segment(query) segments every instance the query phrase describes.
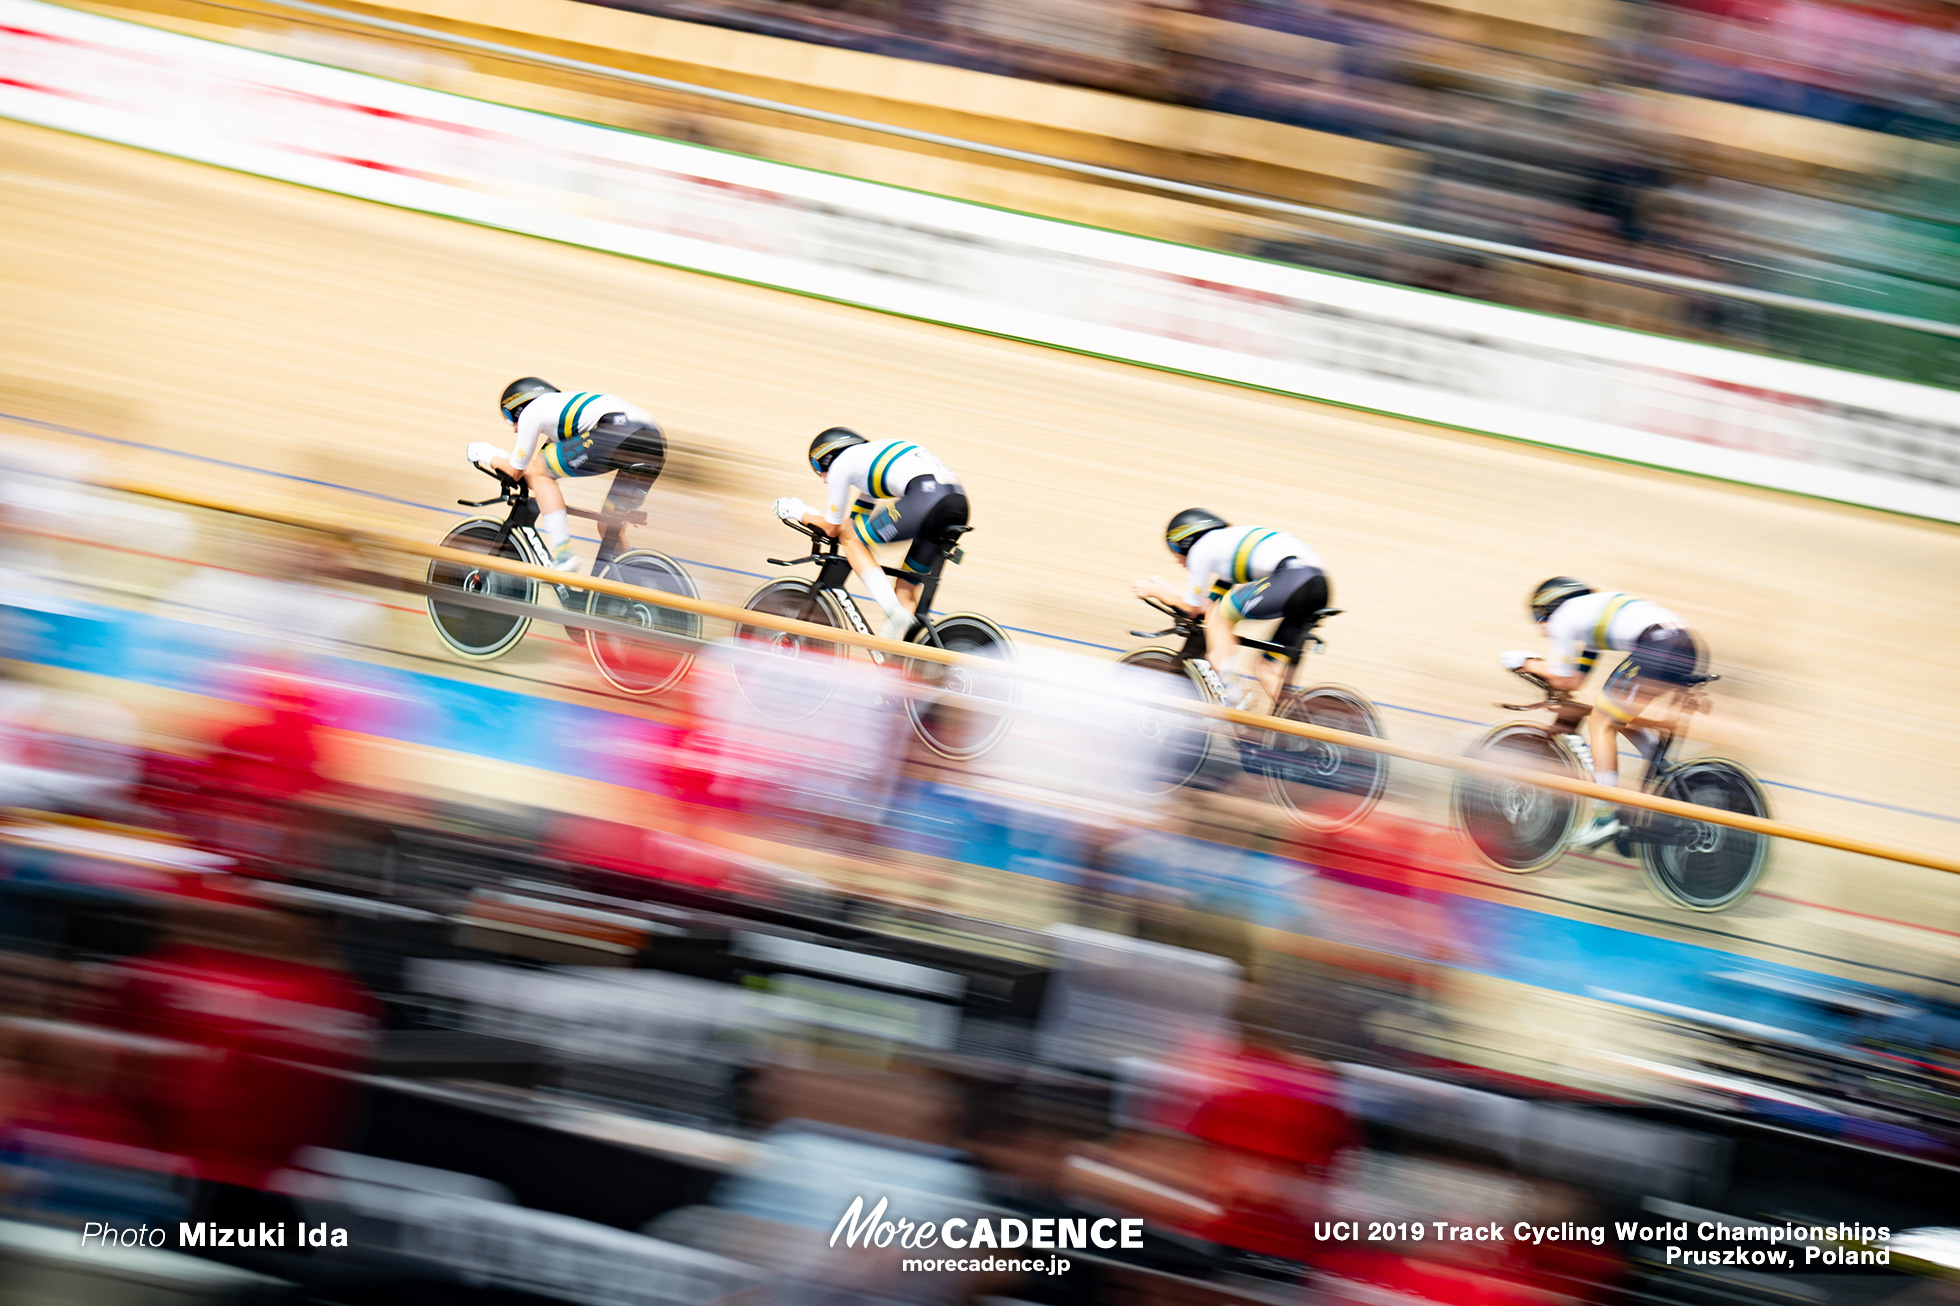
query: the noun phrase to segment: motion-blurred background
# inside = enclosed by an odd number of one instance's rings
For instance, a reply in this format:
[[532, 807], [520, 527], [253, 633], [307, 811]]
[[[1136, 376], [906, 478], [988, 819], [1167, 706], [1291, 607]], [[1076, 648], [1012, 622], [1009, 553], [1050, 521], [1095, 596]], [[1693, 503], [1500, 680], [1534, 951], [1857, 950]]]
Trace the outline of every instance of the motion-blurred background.
[[[418, 5], [8, 0], [0, 11], [0, 639], [0, 1302], [1862, 1302], [1950, 1300], [1960, 1129], [1954, 822], [1960, 821], [1956, 204], [1960, 39], [1950, 4], [1006, 0], [585, 4], [572, 0], [426, 0]], [[818, 496], [802, 451], [828, 425], [920, 441], [961, 474], [976, 525], [935, 606], [986, 614], [1011, 637], [1015, 674], [900, 672], [840, 646], [735, 639], [724, 607], [689, 628], [618, 603], [592, 612], [700, 635], [664, 645], [562, 617], [551, 590], [429, 554], [495, 487], [462, 461], [466, 441], [506, 439], [490, 398], [525, 373], [643, 404], [672, 444], [630, 543], [671, 554], [709, 604], [740, 605], [808, 547], [768, 512], [777, 495]], [[1457, 757], [1528, 695], [1497, 658], [1535, 642], [1523, 597], [1553, 572], [1660, 601], [1703, 633], [1721, 678], [1685, 752], [1733, 757], [1808, 841], [1700, 824], [1675, 847], [1764, 851], [1763, 876], [1721, 912], [1693, 912], [1643, 849], [1607, 847], [1508, 875], [1464, 836]], [[1351, 687], [1407, 757], [1349, 751], [1321, 781], [1288, 780], [1220, 724], [1186, 785], [1158, 783], [1205, 733], [1114, 662], [1163, 622], [1129, 596], [1131, 578], [1169, 571], [1161, 523], [1190, 504], [1298, 534], [1326, 558], [1337, 608], [1301, 678]], [[907, 1271], [897, 1250], [828, 1245], [854, 1196], [914, 1218], [1144, 1219], [1143, 1247], [1071, 1247], [1068, 1273]], [[430, 624], [431, 587], [490, 624], [537, 619], [494, 660], [469, 661]], [[347, 1246], [185, 1246], [186, 1229], [344, 1228]], [[984, 753], [929, 746], [980, 695]], [[1357, 758], [1380, 783], [1352, 823], [1314, 817], [1352, 792]], [[657, 694], [602, 674], [608, 649], [654, 679], [693, 662]], [[1483, 790], [1516, 816], [1549, 791]], [[1706, 1256], [1785, 1249], [1789, 1265]], [[1795, 1242], [1727, 1231], [1812, 1227]]]

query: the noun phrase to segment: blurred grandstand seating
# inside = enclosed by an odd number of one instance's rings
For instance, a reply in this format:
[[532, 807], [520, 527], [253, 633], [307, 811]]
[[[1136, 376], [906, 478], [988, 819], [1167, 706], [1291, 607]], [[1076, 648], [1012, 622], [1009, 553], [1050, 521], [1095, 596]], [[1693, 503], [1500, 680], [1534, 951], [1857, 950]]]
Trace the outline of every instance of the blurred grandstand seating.
[[[1360, 4], [1357, 0], [907, 0], [805, 4], [802, 0], [628, 0], [617, 7], [855, 51], [1139, 97], [1280, 124], [1411, 153], [1391, 203], [1371, 210], [1415, 225], [1602, 261], [1946, 321], [1960, 320], [1960, 282], [1953, 270], [1952, 193], [1960, 178], [1960, 84], [1951, 69], [1960, 52], [1950, 10], [1907, 2], [1874, 9], [1806, 1], [1621, 4], [1603, 0], [1460, 0]], [[1608, 282], [1502, 260], [1327, 231], [1279, 239], [1240, 236], [1256, 253], [1409, 284], [1948, 384], [1960, 374], [1948, 347], [1913, 333]], [[1325, 197], [1344, 208], [1362, 207], [1353, 193]], [[1252, 188], [1288, 193], [1265, 176]]]

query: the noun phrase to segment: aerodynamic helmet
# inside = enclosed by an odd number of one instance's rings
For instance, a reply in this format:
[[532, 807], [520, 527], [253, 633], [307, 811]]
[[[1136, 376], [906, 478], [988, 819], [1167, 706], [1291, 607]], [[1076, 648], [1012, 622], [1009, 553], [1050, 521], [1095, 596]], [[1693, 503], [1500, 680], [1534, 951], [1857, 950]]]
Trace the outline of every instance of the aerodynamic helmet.
[[1170, 519], [1165, 531], [1165, 540], [1171, 551], [1180, 557], [1185, 557], [1197, 539], [1210, 531], [1228, 527], [1229, 523], [1216, 514], [1202, 508], [1191, 508], [1179, 512]]
[[813, 439], [809, 448], [809, 464], [818, 475], [826, 475], [832, 460], [847, 448], [868, 443], [864, 438], [848, 428], [832, 427], [822, 432]]
[[1529, 606], [1534, 622], [1544, 623], [1556, 608], [1566, 601], [1595, 592], [1585, 582], [1566, 576], [1555, 576], [1542, 582], [1535, 587], [1529, 599]]
[[525, 377], [514, 381], [505, 387], [500, 398], [500, 413], [506, 420], [515, 421], [523, 408], [539, 395], [558, 392], [558, 388], [537, 377]]

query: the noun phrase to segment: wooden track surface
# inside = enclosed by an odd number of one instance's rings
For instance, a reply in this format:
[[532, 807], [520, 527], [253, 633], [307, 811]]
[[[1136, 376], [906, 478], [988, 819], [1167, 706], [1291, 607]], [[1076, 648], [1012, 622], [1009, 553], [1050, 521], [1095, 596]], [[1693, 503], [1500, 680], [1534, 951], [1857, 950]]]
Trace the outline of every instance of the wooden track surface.
[[[0, 123], [1, 411], [431, 506], [489, 489], [460, 457], [469, 439], [505, 440], [491, 400], [517, 374], [630, 396], [657, 413], [679, 445], [637, 541], [732, 572], [695, 567], [705, 595], [739, 601], [796, 541], [768, 515], [770, 497], [819, 492], [801, 459], [810, 434], [831, 424], [920, 439], [962, 474], [976, 506], [967, 564], [951, 572], [941, 607], [973, 608], [1014, 626], [1119, 647], [1153, 616], [1127, 594], [1130, 577], [1171, 570], [1158, 533], [1171, 512], [1194, 503], [1301, 534], [1327, 557], [1339, 608], [1314, 677], [1353, 684], [1381, 703], [1392, 736], [1435, 747], [1462, 747], [1496, 708], [1523, 689], [1497, 666], [1498, 652], [1536, 644], [1522, 601], [1532, 582], [1560, 571], [1657, 599], [1702, 630], [1724, 677], [1697, 746], [1737, 757], [1771, 780], [1778, 817], [1929, 852], [1951, 852], [1956, 825], [1868, 804], [1960, 815], [1960, 530], [1455, 433], [895, 319], [283, 185], [15, 124]], [[1825, 853], [1780, 858], [1757, 900], [1723, 920], [1803, 945], [1851, 930], [1877, 952], [1914, 953], [1916, 969], [1943, 966], [1960, 919], [1960, 888], [1946, 876]], [[440, 534], [439, 514], [246, 471], [75, 440], [125, 474], [388, 516], [404, 529]], [[1567, 862], [1548, 873], [1590, 903], [1662, 915], [1624, 866]], [[543, 643], [515, 654], [574, 678], [592, 675]], [[396, 634], [404, 647], [436, 651], [427, 627], [405, 618]]]

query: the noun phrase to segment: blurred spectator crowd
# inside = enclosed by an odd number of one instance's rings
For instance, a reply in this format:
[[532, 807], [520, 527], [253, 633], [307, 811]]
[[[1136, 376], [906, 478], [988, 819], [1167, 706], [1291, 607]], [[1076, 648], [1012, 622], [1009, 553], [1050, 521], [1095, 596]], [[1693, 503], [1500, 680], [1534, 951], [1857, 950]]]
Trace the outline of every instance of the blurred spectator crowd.
[[[266, 575], [178, 564], [120, 573], [109, 521], [170, 528], [169, 514], [44, 480], [0, 514], [15, 543], [0, 562], [0, 995], [0, 1302], [207, 1301], [623, 1306], [712, 1303], [1394, 1301], [1500, 1306], [1712, 1300], [1620, 1222], [1757, 1215], [1911, 1226], [1947, 1209], [1960, 1125], [1947, 1084], [1956, 1016], [1863, 1003], [1859, 1025], [1829, 1041], [1751, 1022], [1701, 1026], [1661, 1086], [1599, 1094], [1481, 1068], [1441, 1001], [1438, 959], [1458, 947], [1407, 870], [1422, 843], [1397, 824], [1257, 861], [1173, 815], [1118, 804], [1096, 778], [1098, 703], [1075, 679], [1031, 680], [1001, 779], [961, 791], [905, 753], [903, 709], [869, 667], [786, 665], [786, 690], [823, 676], [822, 710], [765, 728], [726, 682], [728, 648], [705, 650], [687, 703], [586, 742], [623, 763], [604, 810], [569, 810], [391, 781], [349, 745], [428, 705], [377, 694], [350, 653], [380, 605], [304, 535], [176, 518], [175, 548], [227, 531]], [[837, 1224], [858, 1200], [910, 1218], [1066, 1226], [1140, 1220], [1141, 1244], [966, 1251], [1073, 1269], [907, 1270], [905, 1247], [838, 1243]], [[144, 723], [92, 683], [51, 671], [55, 638], [108, 641], [120, 613], [102, 594], [145, 608], [144, 674], [183, 657], [207, 691]], [[1314, 937], [1308, 856], [1329, 885], [1370, 883], [1381, 936], [1403, 927], [1403, 953]], [[1788, 1300], [1769, 1280], [1724, 1288], [1723, 1303]], [[1864, 1303], [1912, 1291], [1903, 1274], [1859, 1289]], [[232, 1243], [185, 1242], [185, 1230], [234, 1230]]]
[[[943, 0], [614, 0], [620, 7], [867, 52], [1133, 95], [1374, 141], [1414, 151], [1422, 162], [1383, 215], [1419, 227], [1621, 265], [1947, 322], [1960, 321], [1960, 271], [1954, 223], [1960, 204], [1960, 33], [1952, 6], [1924, 0], [1859, 5], [1818, 0]], [[1941, 338], [1728, 299], [1633, 286], [1425, 244], [1363, 237], [1329, 226], [1305, 237], [1256, 242], [1250, 252], [1407, 284], [1946, 384], [1960, 380], [1960, 365]]]

